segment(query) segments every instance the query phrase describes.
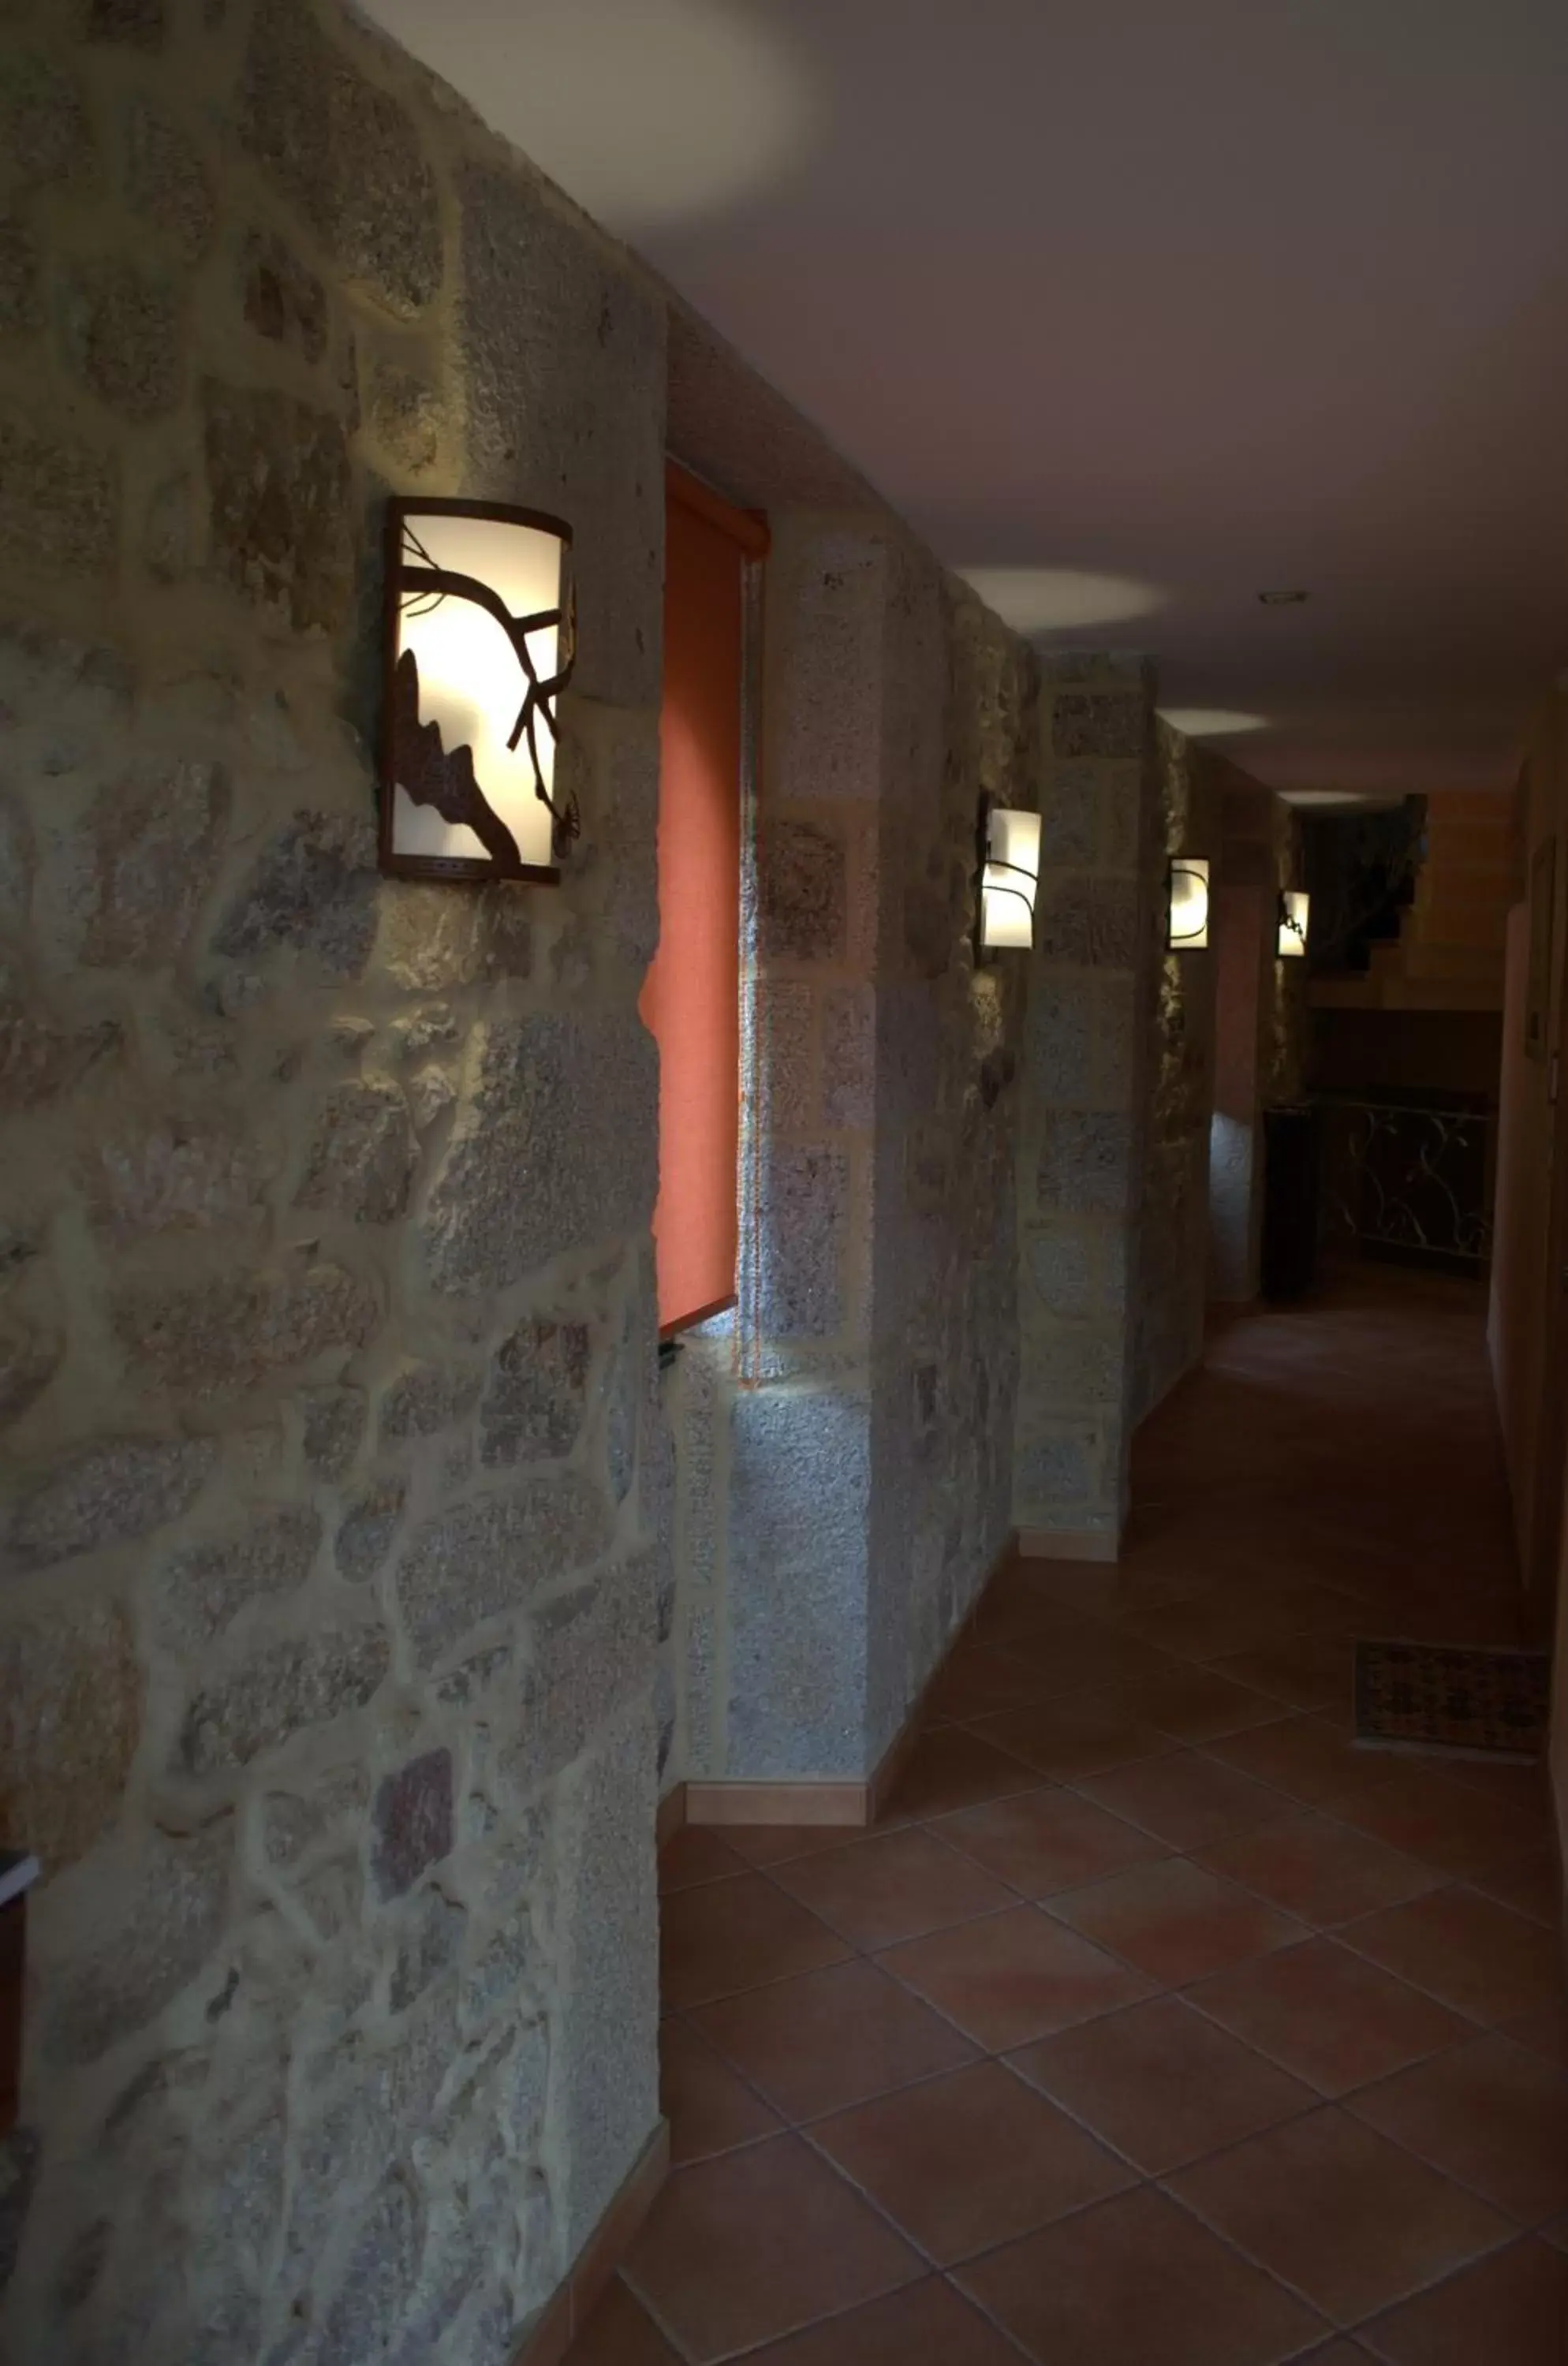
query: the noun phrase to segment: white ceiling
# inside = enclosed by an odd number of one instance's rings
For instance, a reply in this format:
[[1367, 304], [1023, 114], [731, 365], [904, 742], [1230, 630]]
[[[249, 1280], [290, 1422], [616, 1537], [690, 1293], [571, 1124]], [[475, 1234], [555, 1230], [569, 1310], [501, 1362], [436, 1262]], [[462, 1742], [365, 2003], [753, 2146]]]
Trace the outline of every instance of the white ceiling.
[[[1385, 794], [1448, 785], [1509, 786], [1529, 709], [1568, 655], [1568, 8], [1562, 0], [368, 0], [369, 12], [664, 274], [959, 567], [1043, 641], [1154, 650], [1168, 708], [1228, 715], [1225, 750], [1281, 790]], [[1259, 592], [1301, 590], [1305, 604], [1262, 607]]]

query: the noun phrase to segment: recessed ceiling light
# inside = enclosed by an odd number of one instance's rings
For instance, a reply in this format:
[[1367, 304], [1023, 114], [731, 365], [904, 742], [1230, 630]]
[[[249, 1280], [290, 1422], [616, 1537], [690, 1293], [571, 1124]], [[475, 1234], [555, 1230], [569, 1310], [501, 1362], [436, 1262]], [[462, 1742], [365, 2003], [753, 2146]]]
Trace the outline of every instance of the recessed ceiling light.
[[1264, 605], [1280, 606], [1304, 604], [1310, 596], [1306, 590], [1262, 591], [1258, 596], [1259, 603]]

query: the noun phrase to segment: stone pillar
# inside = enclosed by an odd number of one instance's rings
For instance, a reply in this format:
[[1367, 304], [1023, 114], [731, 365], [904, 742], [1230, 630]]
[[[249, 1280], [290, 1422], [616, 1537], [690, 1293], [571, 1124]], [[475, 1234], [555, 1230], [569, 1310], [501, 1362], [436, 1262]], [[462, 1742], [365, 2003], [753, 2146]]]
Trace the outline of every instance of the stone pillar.
[[1219, 795], [1211, 757], [1162, 721], [1156, 727], [1157, 800], [1154, 828], [1147, 834], [1145, 917], [1154, 987], [1150, 1016], [1147, 1133], [1139, 1222], [1139, 1248], [1134, 1311], [1134, 1423], [1140, 1423], [1201, 1358], [1207, 1290], [1211, 1135], [1214, 1092], [1217, 944], [1212, 914], [1209, 946], [1175, 951], [1168, 947], [1169, 869], [1178, 856], [1202, 857], [1218, 869]]
[[1145, 1115], [1155, 945], [1150, 856], [1156, 806], [1152, 669], [1136, 660], [1062, 657], [1043, 669], [1040, 716], [1043, 751], [1042, 866], [1025, 1048], [1018, 1189], [1020, 1361], [1013, 1514], [1022, 1549], [1053, 1556], [1114, 1559], [1126, 1511], [1133, 1372], [1131, 1290], [1146, 1130]]
[[1213, 928], [1216, 957], [1215, 1088], [1211, 1136], [1210, 1293], [1218, 1303], [1247, 1303], [1258, 1295], [1263, 1192], [1262, 1110], [1268, 1099], [1292, 1098], [1300, 1087], [1297, 1010], [1302, 990], [1284, 972], [1305, 965], [1279, 962], [1276, 956], [1278, 894], [1287, 878], [1292, 845], [1291, 816], [1276, 795], [1232, 766], [1214, 766], [1220, 773], [1220, 843], [1214, 890]]
[[1021, 966], [974, 968], [976, 814], [982, 791], [1033, 805], [1032, 662], [1024, 648], [889, 522], [777, 515], [768, 570], [748, 1025], [740, 1300], [737, 1313], [688, 1341], [671, 1388], [677, 1438], [676, 1536], [682, 1772], [695, 1781], [863, 1779], [874, 1768], [1009, 1536], [1015, 1282], [1012, 1132], [1025, 976]]

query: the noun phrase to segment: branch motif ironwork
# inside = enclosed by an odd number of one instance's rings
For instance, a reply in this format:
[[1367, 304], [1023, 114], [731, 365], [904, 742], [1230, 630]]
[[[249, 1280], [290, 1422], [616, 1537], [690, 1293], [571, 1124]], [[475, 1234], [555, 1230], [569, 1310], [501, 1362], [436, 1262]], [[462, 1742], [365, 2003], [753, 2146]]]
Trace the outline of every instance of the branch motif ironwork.
[[1492, 1254], [1492, 1218], [1483, 1203], [1488, 1119], [1485, 1112], [1333, 1099], [1325, 1106], [1344, 1119], [1344, 1160], [1330, 1163], [1337, 1211], [1346, 1227], [1365, 1245], [1481, 1263]]
[[[563, 607], [514, 616], [493, 589], [479, 578], [437, 565], [405, 518], [399, 579], [400, 607], [410, 619], [427, 615], [448, 597], [476, 605], [500, 626], [513, 649], [526, 686], [506, 745], [511, 751], [525, 738], [534, 773], [536, 794], [552, 817], [552, 849], [558, 857], [581, 834], [581, 816], [575, 794], [558, 804], [546, 785], [538, 737], [541, 722], [553, 742], [559, 742], [556, 704], [574, 672], [576, 648], [575, 589], [570, 587]], [[466, 744], [446, 751], [437, 725], [419, 721], [417, 661], [406, 648], [395, 666], [392, 751], [398, 780], [414, 803], [430, 805], [447, 820], [461, 821], [475, 831], [502, 875], [521, 875], [523, 866], [515, 839], [491, 805], [474, 772], [472, 751]], [[529, 645], [530, 635], [554, 627], [558, 634], [556, 672], [541, 679]]]

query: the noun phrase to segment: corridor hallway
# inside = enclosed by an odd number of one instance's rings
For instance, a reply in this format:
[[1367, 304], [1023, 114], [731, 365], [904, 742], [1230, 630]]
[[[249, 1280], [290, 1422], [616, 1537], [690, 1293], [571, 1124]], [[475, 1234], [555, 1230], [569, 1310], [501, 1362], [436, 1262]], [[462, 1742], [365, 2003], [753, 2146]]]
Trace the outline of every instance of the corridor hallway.
[[1361, 1273], [1305, 1309], [1235, 1321], [1139, 1440], [1134, 1532], [1121, 1567], [1017, 1563], [1001, 1572], [930, 1696], [930, 1725], [879, 1831], [684, 1831], [663, 1857], [665, 2098], [677, 2167], [616, 2282], [571, 2355], [572, 2366], [671, 2366], [746, 2355], [761, 2366], [1252, 2366], [1297, 2358], [1330, 2366], [1561, 2366], [1568, 2354], [1568, 2022], [1546, 1796], [1532, 1769], [1359, 1751], [1348, 1722], [1356, 1634], [1505, 1642], [1517, 1635], [1511, 1549], [1478, 1296], [1472, 1285]]

